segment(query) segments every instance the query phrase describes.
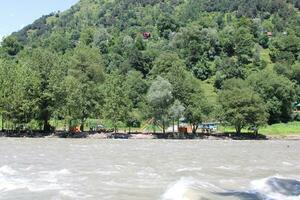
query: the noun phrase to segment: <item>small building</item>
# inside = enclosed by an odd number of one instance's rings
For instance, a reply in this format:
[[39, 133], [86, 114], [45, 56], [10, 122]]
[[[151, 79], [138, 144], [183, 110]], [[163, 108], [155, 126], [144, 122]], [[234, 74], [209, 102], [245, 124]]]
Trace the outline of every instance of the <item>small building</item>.
[[143, 35], [144, 39], [149, 39], [151, 37], [151, 33], [149, 32], [144, 32]]
[[218, 124], [220, 123], [214, 122], [208, 122], [206, 123], [202, 123], [199, 127], [202, 131], [204, 133], [213, 133], [217, 132], [218, 128]]
[[299, 112], [300, 112], [300, 103], [296, 104], [296, 111]]
[[273, 33], [272, 32], [268, 32], [266, 33], [268, 37], [272, 37], [273, 35]]

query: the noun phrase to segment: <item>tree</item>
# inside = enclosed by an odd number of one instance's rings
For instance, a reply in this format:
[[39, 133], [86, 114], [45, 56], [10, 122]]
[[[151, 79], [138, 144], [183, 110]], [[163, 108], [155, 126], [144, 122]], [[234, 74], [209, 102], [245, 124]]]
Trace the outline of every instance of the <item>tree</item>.
[[105, 118], [111, 120], [114, 128], [115, 133], [117, 130], [117, 125], [120, 121], [124, 122], [132, 108], [132, 105], [128, 95], [128, 91], [126, 89], [126, 85], [123, 84], [125, 80], [123, 76], [114, 72], [109, 76], [108, 76], [103, 86], [104, 94], [104, 103], [102, 111]]
[[71, 46], [71, 42], [67, 35], [59, 32], [54, 32], [46, 39], [44, 43], [45, 47], [43, 48], [47, 48], [47, 47], [56, 52], [65, 53]]
[[84, 123], [87, 118], [91, 116], [95, 111], [95, 109], [101, 101], [99, 94], [99, 86], [103, 83], [104, 79], [104, 71], [103, 73], [104, 67], [103, 60], [97, 49], [86, 46], [78, 46], [73, 53], [69, 58], [69, 66], [68, 75], [73, 76], [80, 83], [81, 95], [80, 95], [83, 99], [81, 104], [77, 108], [81, 113], [80, 117], [81, 123], [81, 130], [84, 131]]
[[93, 40], [93, 45], [98, 48], [100, 49], [101, 53], [108, 53], [108, 49], [110, 41], [111, 41], [112, 37], [107, 31], [105, 28], [100, 28], [95, 32]]
[[271, 58], [273, 62], [286, 62], [290, 64], [292, 64], [298, 59], [300, 48], [300, 38], [295, 35], [294, 33], [290, 33], [287, 35], [280, 35], [272, 40], [270, 48], [271, 52], [270, 53]]
[[189, 93], [186, 104], [186, 108], [185, 113], [184, 115], [186, 119], [192, 126], [192, 134], [196, 134], [197, 131], [199, 126], [204, 120], [208, 119], [209, 116], [212, 111], [212, 107], [209, 103], [203, 91], [202, 90], [198, 80], [191, 80], [189, 81], [190, 87], [194, 87], [193, 93]]
[[10, 37], [6, 37], [1, 43], [1, 46], [5, 53], [9, 56], [14, 56], [18, 54], [23, 48], [23, 46], [19, 43], [21, 42], [17, 41], [17, 38], [13, 36], [8, 36]]
[[256, 92], [252, 88], [248, 86], [246, 82], [240, 79], [230, 79], [225, 82], [223, 89], [219, 94], [218, 100], [221, 107], [220, 114], [220, 120], [227, 125], [234, 126], [237, 134], [240, 135], [242, 129], [248, 126], [250, 127], [253, 126], [257, 128], [263, 125], [267, 122], [267, 109], [264, 102]]
[[296, 81], [300, 87], [300, 62], [296, 62], [291, 68], [292, 74], [292, 79]]
[[177, 127], [179, 130], [179, 121], [182, 116], [183, 118], [183, 116], [185, 109], [185, 108], [180, 101], [176, 100], [175, 101], [171, 107], [169, 109], [169, 114], [171, 118], [173, 121], [173, 134], [175, 131], [175, 120], [177, 123]]
[[[39, 85], [39, 81], [36, 76], [34, 71], [31, 71], [30, 69], [15, 63], [11, 61], [2, 61], [0, 64], [0, 90], [1, 94], [0, 99], [0, 110], [2, 115], [2, 119], [6, 119], [9, 120], [15, 124], [22, 123], [27, 123], [33, 119], [37, 113], [38, 109], [38, 102], [35, 97], [38, 92]], [[2, 121], [2, 130], [4, 127], [4, 121]]]
[[54, 103], [53, 98], [53, 94], [50, 88], [50, 81], [51, 77], [50, 76], [55, 66], [59, 60], [58, 55], [46, 49], [38, 48], [36, 49], [30, 50], [22, 52], [20, 56], [20, 63], [25, 67], [31, 70], [38, 80], [39, 84], [39, 92], [35, 94], [33, 101], [36, 101], [39, 107], [39, 111], [37, 114], [37, 118], [43, 125], [43, 132], [49, 132], [51, 128], [49, 121], [51, 117], [52, 113], [52, 107]]
[[152, 115], [155, 121], [155, 126], [158, 119], [162, 121], [163, 130], [163, 133], [165, 133], [165, 129], [168, 111], [169, 106], [172, 104], [173, 97], [172, 92], [173, 89], [171, 84], [166, 80], [159, 76], [152, 82], [152, 83], [148, 91], [147, 96], [148, 103], [150, 104], [151, 110]]
[[167, 39], [169, 39], [171, 33], [176, 31], [178, 29], [178, 25], [176, 20], [174, 19], [172, 15], [168, 14], [163, 15], [159, 16], [157, 24], [158, 29], [161, 37], [163, 37]]
[[186, 64], [190, 69], [194, 68], [197, 63], [206, 60], [213, 60], [215, 56], [217, 56], [220, 52], [220, 43], [216, 29], [208, 28], [204, 28], [200, 26], [192, 24], [186, 28], [182, 28], [174, 37], [172, 44], [186, 59]]
[[73, 125], [78, 125], [73, 123], [75, 120], [76, 124], [78, 120], [81, 120], [81, 124], [82, 123], [83, 112], [88, 112], [85, 110], [86, 106], [85, 98], [86, 98], [82, 92], [83, 89], [84, 91], [84, 84], [81, 83], [80, 80], [70, 75], [69, 75], [64, 78], [63, 87], [64, 99], [63, 103], [60, 108], [59, 113], [63, 115], [64, 119], [68, 121], [68, 125], [70, 129]]
[[215, 84], [215, 87], [219, 89], [221, 89], [224, 81], [233, 78], [239, 78], [244, 79], [246, 76], [246, 71], [243, 65], [241, 65], [236, 57], [223, 57], [225, 58], [215, 60], [215, 64], [217, 69]]
[[268, 123], [270, 124], [282, 122], [288, 122], [291, 118], [296, 92], [294, 83], [287, 78], [281, 75], [279, 75], [269, 70], [264, 70], [259, 72], [251, 74], [247, 80], [257, 93], [261, 96], [265, 103], [267, 110], [269, 114]]
[[244, 64], [249, 64], [253, 55], [254, 43], [253, 39], [254, 40], [253, 36], [248, 29], [244, 27], [241, 27], [235, 32], [234, 37], [234, 45], [235, 43], [234, 49], [235, 53], [238, 58], [239, 61]]
[[126, 91], [128, 91], [128, 96], [133, 105], [134, 109], [138, 107], [140, 103], [144, 101], [144, 96], [147, 92], [148, 88], [148, 86], [145, 79], [143, 79], [143, 77], [142, 73], [134, 70], [128, 72], [127, 75], [125, 82]]
[[172, 94], [174, 98], [178, 100], [185, 105], [186, 103], [187, 98], [191, 92], [192, 94], [194, 90], [193, 91], [194, 85], [190, 84], [190, 80], [194, 80], [195, 79], [191, 73], [190, 73], [186, 70], [186, 66], [183, 60], [179, 58], [179, 57], [176, 53], [166, 52], [164, 53], [163, 53], [154, 61], [154, 65], [150, 73], [153, 76], [160, 76], [167, 80], [171, 83], [173, 89], [172, 90]]

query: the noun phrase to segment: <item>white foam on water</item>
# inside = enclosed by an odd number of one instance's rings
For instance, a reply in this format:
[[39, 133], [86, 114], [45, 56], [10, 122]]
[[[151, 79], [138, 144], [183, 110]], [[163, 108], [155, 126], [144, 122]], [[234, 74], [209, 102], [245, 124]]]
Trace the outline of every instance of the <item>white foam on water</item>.
[[63, 169], [61, 170], [49, 171], [45, 171], [41, 172], [42, 176], [41, 174], [41, 180], [47, 182], [51, 183], [55, 183], [59, 181], [58, 180], [59, 178], [63, 178], [65, 176], [73, 174], [67, 169]]
[[206, 182], [202, 182], [197, 180], [193, 178], [188, 178], [184, 177], [175, 183], [169, 186], [169, 187], [166, 191], [162, 196], [161, 200], [200, 200], [208, 195], [208, 194], [205, 193], [220, 191], [220, 188], [219, 188], [212, 184]]
[[59, 178], [62, 178], [67, 175], [70, 175], [71, 173], [69, 170], [65, 169], [54, 171], [48, 171], [40, 172], [41, 174], [40, 178], [27, 177], [27, 176], [23, 177], [19, 175], [17, 176], [18, 172], [8, 166], [4, 166], [0, 168], [0, 192], [7, 192], [16, 190], [21, 189], [25, 189], [29, 191], [30, 192], [39, 192], [55, 190], [60, 190], [64, 188], [61, 184], [57, 183]]
[[28, 181], [25, 179], [15, 179], [3, 177], [1, 177], [0, 180], [0, 192], [6, 192], [15, 190], [20, 189], [26, 188], [28, 184]]
[[0, 169], [0, 173], [3, 174], [10, 175], [14, 175], [18, 172], [17, 171], [6, 165], [2, 166]]
[[23, 171], [29, 171], [33, 169], [35, 167], [33, 165], [29, 165], [28, 167], [20, 169]]
[[289, 166], [293, 166], [293, 164], [289, 162], [282, 162], [283, 165]]
[[45, 183], [46, 184], [30, 184], [25, 187], [31, 192], [41, 192], [45, 191], [58, 190], [62, 189], [62, 186], [58, 184], [52, 183], [53, 184], [49, 184]]
[[71, 190], [63, 190], [61, 191], [60, 192], [61, 197], [62, 196], [74, 198], [78, 198], [78, 195], [76, 194], [77, 193]]
[[219, 166], [214, 168], [217, 168], [215, 169], [229, 170], [235, 170], [239, 168], [239, 166]]
[[59, 193], [61, 197], [66, 197], [72, 199], [84, 199], [92, 197], [91, 195], [87, 195], [85, 194], [80, 192], [76, 192], [72, 190], [61, 190]]
[[117, 174], [121, 172], [117, 171], [109, 171], [97, 170], [96, 173], [104, 176], [109, 176], [113, 174]]
[[[280, 183], [279, 185], [276, 181], [276, 179], [281, 179], [294, 181], [291, 179], [287, 179], [283, 177], [277, 176], [274, 176], [270, 177], [252, 181], [251, 184], [252, 191], [254, 191], [262, 194], [266, 196], [267, 198], [267, 200], [300, 200], [300, 195], [295, 196], [295, 195], [284, 194], [284, 193], [280, 191]], [[270, 183], [270, 181], [274, 181], [273, 185], [277, 186], [277, 184], [279, 189], [275, 190]]]
[[200, 167], [189, 167], [187, 168], [182, 168], [175, 171], [178, 172], [191, 172], [196, 171], [200, 171], [203, 169]]
[[4, 176], [6, 177], [0, 177], [0, 192], [8, 192], [21, 189], [26, 189], [31, 192], [39, 192], [53, 190], [59, 190], [63, 188], [58, 184], [50, 183], [42, 183], [44, 182], [38, 183], [39, 182], [35, 183], [32, 182], [28, 179], [22, 178], [18, 178], [8, 177]]
[[137, 175], [138, 176], [142, 178], [151, 178], [151, 179], [155, 178], [159, 178], [161, 177], [160, 175], [156, 173], [155, 169], [148, 167], [143, 169], [142, 169], [136, 173]]

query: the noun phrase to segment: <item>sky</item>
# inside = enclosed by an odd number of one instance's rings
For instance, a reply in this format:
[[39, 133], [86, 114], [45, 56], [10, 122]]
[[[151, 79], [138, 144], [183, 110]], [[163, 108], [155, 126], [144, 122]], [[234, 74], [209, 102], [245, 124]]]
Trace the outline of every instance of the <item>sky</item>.
[[19, 30], [25, 26], [31, 24], [35, 20], [42, 16], [50, 13], [56, 11], [61, 11], [65, 10], [69, 8], [80, 0], [0, 0], [0, 40], [3, 38], [1, 37], [11, 34], [11, 33]]

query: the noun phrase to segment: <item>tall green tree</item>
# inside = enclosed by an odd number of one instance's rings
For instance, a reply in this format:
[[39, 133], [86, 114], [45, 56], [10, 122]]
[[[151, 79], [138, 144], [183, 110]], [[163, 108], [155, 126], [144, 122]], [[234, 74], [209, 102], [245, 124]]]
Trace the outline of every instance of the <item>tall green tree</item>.
[[207, 99], [207, 98], [202, 90], [198, 80], [193, 80], [189, 81], [190, 86], [194, 87], [193, 93], [189, 93], [189, 96], [187, 96], [187, 101], [185, 113], [184, 115], [186, 119], [192, 126], [192, 134], [196, 134], [197, 131], [200, 124], [204, 121], [208, 119], [213, 109], [213, 108], [209, 103]]
[[146, 81], [143, 77], [143, 74], [140, 72], [133, 70], [128, 72], [126, 78], [125, 83], [126, 91], [128, 91], [128, 96], [132, 103], [134, 108], [138, 108], [140, 103], [144, 102], [145, 100], [145, 94], [146, 94], [148, 89], [148, 85]]
[[81, 46], [81, 45], [77, 47], [69, 58], [69, 66], [68, 75], [74, 77], [80, 83], [80, 87], [82, 102], [77, 108], [81, 114], [80, 113], [81, 128], [82, 132], [84, 129], [84, 124], [87, 118], [93, 115], [96, 110], [95, 109], [101, 101], [99, 94], [99, 88], [104, 80], [104, 63], [102, 58], [97, 49], [86, 46]]
[[[27, 123], [33, 119], [37, 113], [38, 109], [38, 100], [35, 98], [39, 88], [39, 81], [35, 75], [35, 72], [25, 67], [11, 61], [2, 61], [0, 64], [0, 86], [1, 90], [0, 103], [0, 108], [2, 116], [2, 119], [6, 119], [12, 122], [16, 125], [20, 123]], [[2, 122], [2, 128], [4, 127]]]
[[176, 100], [175, 101], [171, 107], [169, 109], [169, 114], [172, 120], [173, 124], [173, 134], [175, 131], [175, 122], [177, 123], [177, 127], [179, 130], [179, 121], [182, 116], [183, 118], [183, 116], [185, 109], [185, 108], [180, 101]]
[[295, 100], [295, 95], [296, 95], [294, 83], [287, 78], [281, 75], [279, 75], [269, 70], [265, 70], [263, 71], [251, 74], [248, 79], [249, 82], [256, 92], [258, 92], [263, 99], [266, 105], [269, 114], [268, 123], [270, 124], [282, 122], [288, 122], [291, 118], [292, 113]]
[[118, 122], [125, 122], [128, 115], [132, 108], [132, 103], [129, 98], [128, 93], [126, 89], [126, 85], [124, 84], [125, 80], [121, 75], [115, 72], [110, 75], [107, 78], [104, 85], [103, 84], [104, 92], [104, 103], [102, 111], [105, 118], [112, 121], [115, 133], [117, 130], [117, 126]]
[[166, 120], [167, 122], [168, 112], [169, 107], [172, 103], [173, 98], [172, 91], [173, 89], [171, 84], [166, 80], [159, 76], [152, 82], [152, 83], [148, 91], [147, 96], [147, 100], [150, 106], [150, 112], [152, 115], [156, 123], [158, 120], [162, 121], [163, 134], [164, 132], [165, 134]]
[[53, 100], [53, 93], [51, 92], [50, 85], [51, 74], [54, 67], [59, 59], [58, 55], [46, 49], [37, 48], [32, 50], [27, 50], [21, 53], [20, 58], [20, 63], [27, 68], [34, 72], [35, 76], [39, 79], [39, 92], [34, 97], [34, 101], [38, 102], [39, 110], [37, 114], [37, 118], [42, 124], [44, 132], [49, 132], [51, 128], [49, 121], [52, 115], [51, 110], [52, 112], [52, 107], [54, 103]]
[[225, 82], [223, 90], [219, 94], [219, 98], [218, 98], [221, 109], [219, 115], [221, 121], [227, 125], [234, 126], [237, 134], [241, 134], [241, 130], [244, 128], [253, 126], [257, 128], [263, 125], [267, 122], [268, 113], [267, 115], [267, 109], [264, 102], [261, 98], [247, 83], [247, 82], [240, 79], [230, 79]]
[[64, 118], [68, 123], [69, 129], [73, 126], [77, 125], [78, 121], [80, 121], [82, 126], [84, 122], [83, 116], [84, 118], [82, 109], [85, 108], [86, 105], [84, 93], [82, 93], [82, 90], [84, 90], [84, 84], [81, 83], [80, 80], [70, 75], [69, 75], [64, 78], [63, 85], [63, 92], [64, 98], [62, 103], [63, 103], [59, 108], [58, 106], [59, 112], [59, 114], [63, 116]]

